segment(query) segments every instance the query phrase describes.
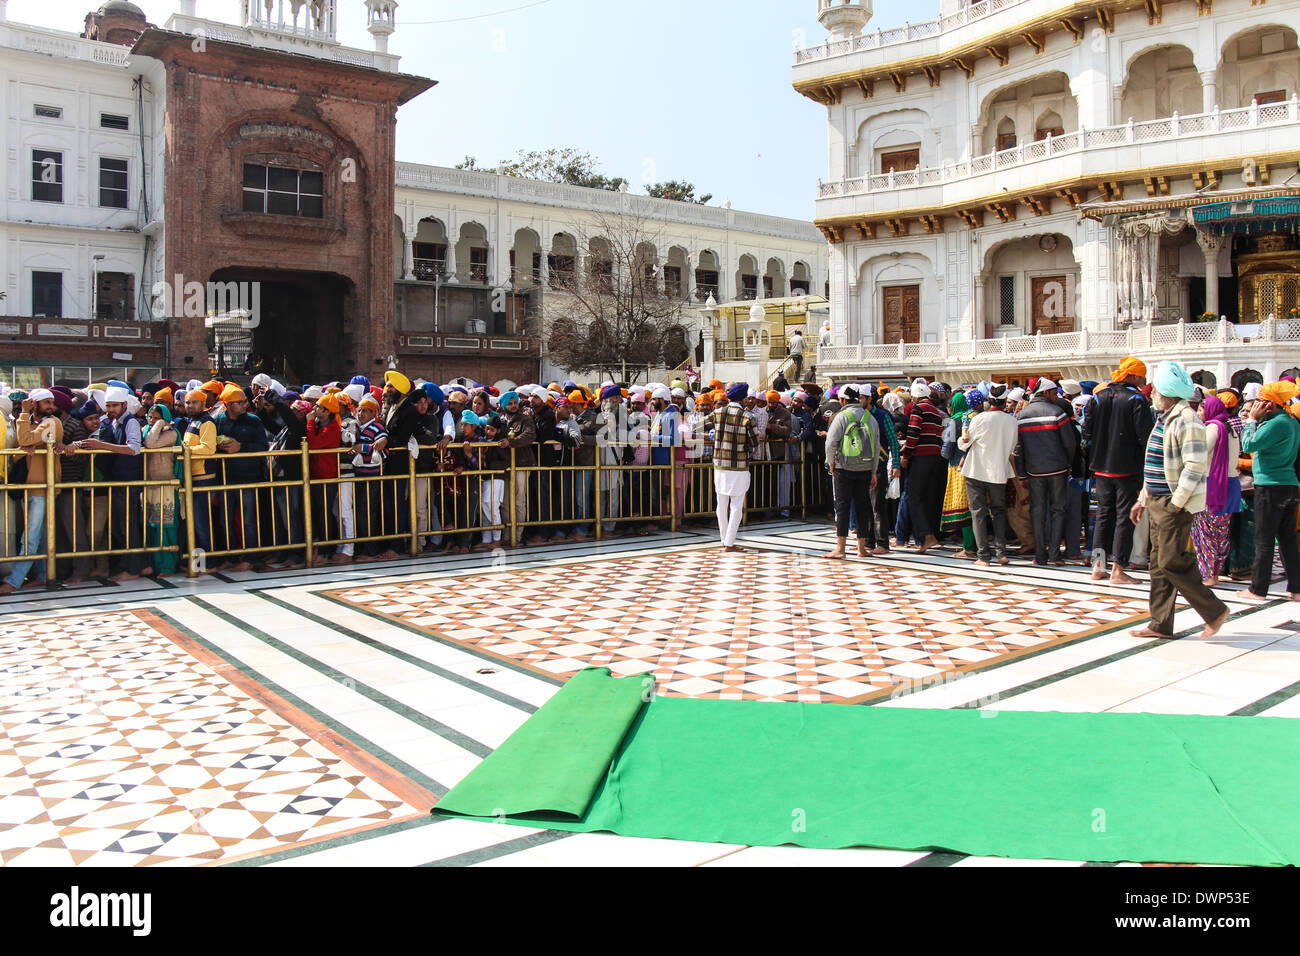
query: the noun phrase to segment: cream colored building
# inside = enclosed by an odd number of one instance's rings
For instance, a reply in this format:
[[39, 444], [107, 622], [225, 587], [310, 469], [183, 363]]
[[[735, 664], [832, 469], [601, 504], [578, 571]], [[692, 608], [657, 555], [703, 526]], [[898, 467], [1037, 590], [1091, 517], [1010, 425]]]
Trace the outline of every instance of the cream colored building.
[[[1178, 357], [1221, 382], [1248, 368], [1267, 378], [1300, 363], [1300, 324], [1287, 316], [1300, 302], [1300, 252], [1296, 244], [1300, 116], [1297, 0], [1175, 0], [1090, 4], [1045, 0], [944, 0], [939, 19], [887, 29], [870, 27], [871, 3], [817, 0], [828, 40], [796, 52], [794, 88], [827, 108], [830, 145], [826, 178], [819, 183], [816, 222], [831, 243], [831, 312], [834, 348], [822, 356], [822, 369], [844, 378], [926, 374], [963, 378], [1049, 372], [1096, 379], [1123, 353]], [[1195, 322], [1206, 311], [1223, 320]]]

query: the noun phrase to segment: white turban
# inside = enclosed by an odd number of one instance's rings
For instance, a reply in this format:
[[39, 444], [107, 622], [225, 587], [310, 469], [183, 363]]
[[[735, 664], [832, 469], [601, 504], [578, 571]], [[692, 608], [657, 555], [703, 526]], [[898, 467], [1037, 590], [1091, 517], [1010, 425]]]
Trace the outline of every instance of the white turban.
[[137, 415], [141, 409], [141, 406], [138, 398], [134, 395], [128, 394], [126, 403], [127, 405], [127, 414], [131, 416]]
[[1017, 402], [1021, 400], [1025, 397], [1025, 391], [1023, 388], [1017, 387], [1008, 392], [1005, 399], [1009, 402]]
[[[125, 389], [118, 386], [111, 386], [104, 392], [104, 399], [105, 403], [126, 403], [130, 397], [130, 393]], [[36, 396], [35, 391], [32, 396]]]
[[1057, 382], [1045, 377], [1039, 380], [1036, 387], [1036, 394], [1047, 392], [1052, 392], [1057, 391], [1058, 387]]
[[679, 388], [672, 388], [670, 394], [671, 398], [682, 398], [686, 397], [686, 393], [683, 389]]
[[[29, 393], [29, 399], [36, 402], [48, 399], [53, 399], [54, 395], [50, 390], [43, 388], [36, 388]], [[126, 399], [115, 399], [123, 402]]]
[[204, 383], [197, 379], [190, 379], [186, 385], [186, 392], [198, 390], [201, 388]]
[[105, 409], [106, 403], [106, 395], [104, 390], [97, 389], [89, 391], [90, 398], [94, 400], [97, 406], [102, 413]]
[[342, 389], [343, 394], [347, 395], [351, 399], [354, 404], [358, 402], [367, 394], [367, 390], [364, 385], [358, 384], [351, 384]]
[[1258, 400], [1260, 391], [1262, 387], [1262, 383], [1252, 382], [1246, 384], [1243, 390], [1243, 401], [1254, 401]]
[[656, 383], [650, 386], [650, 398], [668, 401], [671, 399], [671, 392], [667, 386], [661, 383]]
[[303, 392], [302, 396], [304, 400], [313, 402], [319, 400], [324, 394], [323, 389], [317, 385], [312, 385]]
[[892, 413], [897, 412], [901, 412], [904, 406], [903, 400], [897, 393], [891, 392], [884, 396], [882, 400], [882, 404], [885, 409]]
[[260, 372], [258, 375], [254, 376], [251, 382], [251, 385], [266, 388], [270, 388], [272, 385], [272, 380], [269, 375]]
[[915, 399], [923, 399], [929, 397], [931, 393], [929, 385], [925, 383], [923, 379], [918, 379], [912, 383], [909, 390], [911, 396]]

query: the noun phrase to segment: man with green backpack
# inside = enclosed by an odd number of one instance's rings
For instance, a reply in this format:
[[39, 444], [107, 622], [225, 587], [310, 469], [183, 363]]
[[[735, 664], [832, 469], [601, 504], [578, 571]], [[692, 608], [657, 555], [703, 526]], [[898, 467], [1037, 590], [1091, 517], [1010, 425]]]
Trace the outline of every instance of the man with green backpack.
[[844, 559], [851, 508], [856, 512], [856, 528], [859, 557], [866, 557], [868, 550], [875, 548], [872, 495], [877, 483], [877, 465], [880, 447], [879, 427], [870, 412], [859, 405], [859, 387], [851, 385], [841, 389], [839, 396], [843, 408], [831, 421], [826, 440], [827, 465], [831, 475], [836, 517], [837, 546], [825, 557]]

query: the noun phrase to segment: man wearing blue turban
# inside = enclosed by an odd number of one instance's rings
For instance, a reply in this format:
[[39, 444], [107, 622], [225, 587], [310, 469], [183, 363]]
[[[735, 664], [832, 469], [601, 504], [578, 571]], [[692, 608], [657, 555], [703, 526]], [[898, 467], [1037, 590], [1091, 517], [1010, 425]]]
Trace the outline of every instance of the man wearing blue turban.
[[1196, 388], [1185, 368], [1176, 361], [1164, 361], [1154, 371], [1152, 402], [1158, 415], [1146, 447], [1143, 488], [1130, 516], [1136, 526], [1145, 510], [1149, 515], [1150, 624], [1131, 632], [1135, 637], [1172, 638], [1177, 599], [1181, 595], [1206, 623], [1200, 638], [1213, 637], [1228, 619], [1229, 609], [1203, 582], [1190, 539], [1194, 515], [1206, 508], [1208, 465], [1206, 428], [1188, 402]]
[[726, 552], [740, 551], [735, 542], [743, 513], [744, 501], [750, 485], [748, 465], [751, 456], [758, 447], [758, 440], [755, 417], [740, 404], [748, 396], [749, 386], [745, 383], [734, 383], [726, 389], [728, 404], [714, 411], [714, 428], [715, 432], [713, 456], [716, 509], [722, 543]]

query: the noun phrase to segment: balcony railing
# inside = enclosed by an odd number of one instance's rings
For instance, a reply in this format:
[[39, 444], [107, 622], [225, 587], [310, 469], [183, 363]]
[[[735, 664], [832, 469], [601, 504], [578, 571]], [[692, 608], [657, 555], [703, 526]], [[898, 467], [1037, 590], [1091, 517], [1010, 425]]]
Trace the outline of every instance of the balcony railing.
[[429, 259], [415, 258], [413, 262], [413, 273], [417, 280], [428, 281], [446, 280], [446, 259]]
[[983, 155], [967, 161], [819, 183], [819, 199], [954, 183], [999, 170], [1020, 166], [1055, 157], [1095, 150], [1111, 150], [1119, 146], [1177, 140], [1192, 136], [1234, 133], [1249, 129], [1300, 124], [1300, 93], [1289, 101], [1181, 116], [1176, 113], [1170, 117], [1095, 129], [1079, 130]]
[[898, 369], [958, 364], [986, 368], [1003, 368], [1011, 364], [1029, 366], [1044, 360], [1060, 360], [1091, 365], [1112, 362], [1127, 355], [1180, 358], [1247, 345], [1264, 345], [1271, 351], [1277, 343], [1300, 349], [1300, 323], [1271, 319], [1254, 325], [1235, 324], [1226, 320], [1202, 323], [1180, 322], [1095, 332], [1081, 331], [972, 340], [942, 340], [938, 342], [822, 346], [818, 353], [820, 370], [832, 372], [839, 368], [862, 366]]
[[1017, 6], [1029, 0], [981, 0], [951, 15], [915, 24], [905, 23], [902, 27], [865, 33], [848, 39], [833, 42], [827, 41], [819, 45], [797, 49], [795, 55], [795, 65], [866, 50], [875, 49], [900, 44], [919, 39], [936, 36], [986, 18], [1003, 10]]

